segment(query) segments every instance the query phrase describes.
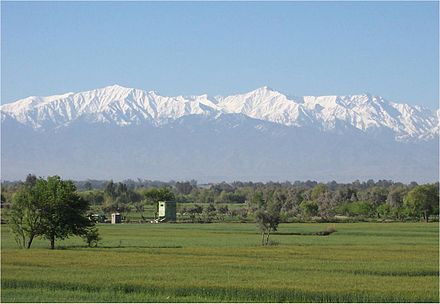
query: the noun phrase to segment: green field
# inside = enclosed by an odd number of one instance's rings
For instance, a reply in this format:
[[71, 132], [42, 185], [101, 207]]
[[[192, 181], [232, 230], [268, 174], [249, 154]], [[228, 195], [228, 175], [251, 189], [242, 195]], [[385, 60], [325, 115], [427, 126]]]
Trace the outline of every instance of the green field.
[[[31, 250], [18, 250], [7, 226], [2, 225], [1, 302], [439, 302], [439, 234], [438, 223], [357, 223], [353, 224], [281, 224], [277, 235], [273, 235], [274, 246], [259, 247], [260, 237], [254, 224], [143, 224], [99, 225], [103, 240], [99, 248], [86, 248], [80, 239], [74, 238], [58, 243], [59, 250], [48, 250], [48, 241], [37, 240]], [[324, 231], [329, 226], [334, 226], [338, 231], [328, 236], [298, 235], [294, 233]]]

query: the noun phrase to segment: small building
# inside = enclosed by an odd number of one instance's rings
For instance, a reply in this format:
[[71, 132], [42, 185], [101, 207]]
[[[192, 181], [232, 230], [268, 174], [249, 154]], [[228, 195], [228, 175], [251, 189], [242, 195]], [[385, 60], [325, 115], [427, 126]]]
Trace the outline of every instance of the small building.
[[159, 201], [158, 204], [158, 213], [159, 221], [176, 221], [176, 202], [174, 201]]
[[121, 214], [119, 213], [112, 213], [111, 216], [111, 223], [114, 224], [120, 224], [121, 222]]

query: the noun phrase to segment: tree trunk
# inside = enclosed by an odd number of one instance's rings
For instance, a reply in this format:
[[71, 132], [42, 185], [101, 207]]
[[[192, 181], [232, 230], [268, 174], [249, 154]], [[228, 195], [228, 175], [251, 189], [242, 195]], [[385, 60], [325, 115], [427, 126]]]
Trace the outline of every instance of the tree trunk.
[[262, 232], [262, 246], [266, 245], [265, 244], [265, 234], [266, 233]]
[[266, 240], [266, 245], [268, 245], [269, 241], [270, 231], [269, 229]]
[[424, 217], [426, 222], [430, 221], [429, 220], [429, 217], [426, 210], [425, 212], [424, 210]]
[[51, 249], [53, 250], [55, 247], [55, 238], [53, 235], [50, 240]]
[[26, 249], [27, 248], [28, 250], [31, 246], [34, 236], [32, 235], [31, 235], [28, 241]]

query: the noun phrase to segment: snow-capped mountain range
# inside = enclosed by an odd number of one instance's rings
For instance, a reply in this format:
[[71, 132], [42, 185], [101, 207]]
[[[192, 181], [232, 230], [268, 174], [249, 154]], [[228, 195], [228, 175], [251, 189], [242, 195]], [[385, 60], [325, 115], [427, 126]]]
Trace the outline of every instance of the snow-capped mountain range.
[[170, 97], [162, 96], [155, 92], [113, 85], [107, 87], [79, 93], [69, 93], [46, 97], [30, 97], [0, 106], [2, 122], [11, 120], [40, 131], [57, 128], [66, 127], [75, 122], [99, 123], [123, 126], [148, 124], [154, 126], [164, 125], [190, 115], [203, 116], [217, 119], [227, 114], [240, 114], [251, 118], [294, 128], [304, 127], [326, 132], [343, 133], [347, 128], [360, 130], [367, 133], [381, 131], [391, 132], [397, 141], [411, 141], [428, 140], [438, 137], [440, 112], [421, 107], [389, 101], [381, 97], [368, 94], [341, 96], [315, 96], [291, 97], [265, 86], [247, 93], [223, 97], [221, 96], [211, 97], [207, 95]]
[[90, 91], [46, 97], [30, 97], [1, 106], [2, 179], [22, 179], [30, 172], [39, 175], [60, 175], [66, 178], [83, 179], [119, 179], [139, 177], [162, 180], [196, 179], [203, 182], [243, 180], [265, 181], [272, 180], [295, 180], [346, 181], [374, 179], [390, 179], [407, 182], [414, 181], [430, 182], [438, 180], [438, 157], [439, 111], [387, 101], [383, 98], [367, 94], [346, 96], [292, 97], [266, 87], [243, 94], [213, 97], [207, 95], [167, 97], [157, 93], [115, 85]]

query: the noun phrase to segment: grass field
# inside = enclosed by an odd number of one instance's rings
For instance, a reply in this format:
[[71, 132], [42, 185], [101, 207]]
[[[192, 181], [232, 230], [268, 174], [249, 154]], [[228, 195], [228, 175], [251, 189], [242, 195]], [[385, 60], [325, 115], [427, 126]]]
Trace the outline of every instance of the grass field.
[[[279, 235], [273, 235], [272, 240], [279, 245], [268, 247], [259, 246], [260, 237], [254, 224], [144, 224], [99, 225], [103, 240], [99, 248], [86, 248], [80, 239], [74, 238], [59, 243], [60, 250], [48, 250], [48, 241], [38, 240], [30, 251], [17, 249], [7, 226], [2, 225], [1, 302], [236, 302], [439, 302], [439, 236], [438, 223], [358, 223], [353, 224], [280, 224]], [[336, 226], [337, 232], [329, 236], [293, 235], [299, 232], [311, 232], [324, 230], [329, 226]]]

